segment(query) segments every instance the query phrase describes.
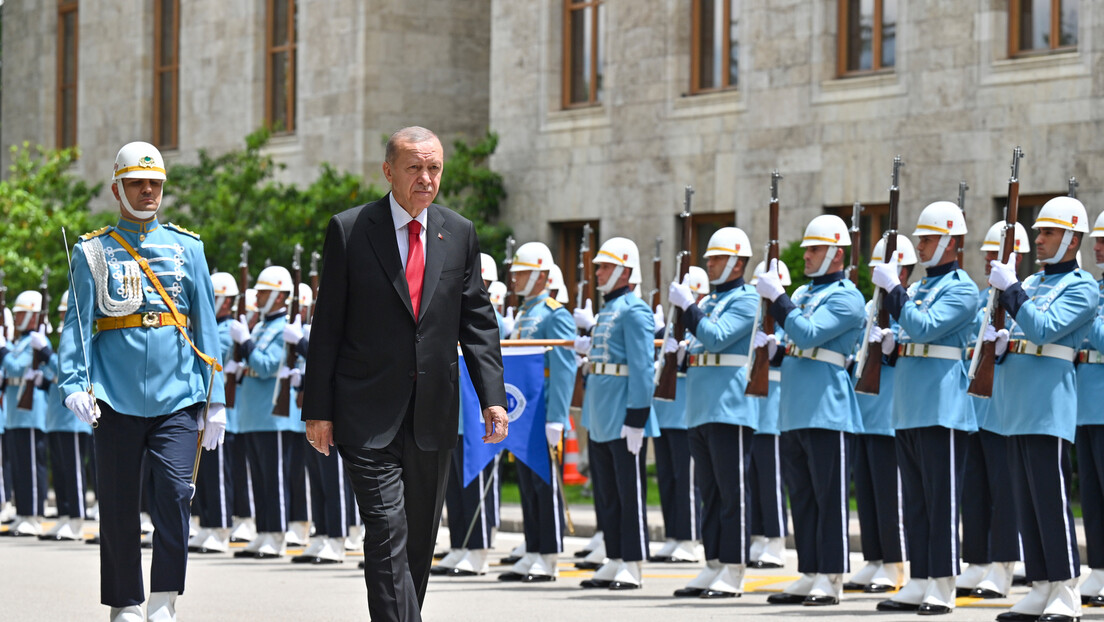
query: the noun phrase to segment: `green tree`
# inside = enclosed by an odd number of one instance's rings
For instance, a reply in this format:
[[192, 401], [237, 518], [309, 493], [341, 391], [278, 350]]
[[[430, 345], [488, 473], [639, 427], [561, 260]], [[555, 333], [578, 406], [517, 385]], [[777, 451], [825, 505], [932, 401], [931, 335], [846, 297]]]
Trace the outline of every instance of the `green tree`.
[[504, 258], [505, 240], [511, 232], [510, 228], [498, 222], [501, 204], [507, 195], [501, 175], [486, 166], [487, 158], [494, 153], [498, 142], [498, 134], [488, 131], [481, 141], [473, 145], [458, 140], [453, 143], [453, 153], [446, 161], [440, 189], [440, 201], [470, 220], [475, 224], [481, 250], [491, 255], [500, 265]]

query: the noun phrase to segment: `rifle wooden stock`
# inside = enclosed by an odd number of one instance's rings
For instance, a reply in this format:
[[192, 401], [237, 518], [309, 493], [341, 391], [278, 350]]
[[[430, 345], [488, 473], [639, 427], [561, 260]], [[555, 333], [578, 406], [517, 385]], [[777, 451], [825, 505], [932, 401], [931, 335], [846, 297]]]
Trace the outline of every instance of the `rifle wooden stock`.
[[[309, 324], [313, 321], [313, 317], [317, 302], [320, 276], [318, 270], [318, 262], [320, 258], [320, 254], [316, 251], [312, 251], [311, 258], [311, 266], [309, 275], [311, 291], [311, 304], [309, 308], [308, 317], [305, 323]], [[304, 398], [304, 391], [301, 390], [296, 393], [296, 406], [302, 409]]]
[[[592, 230], [589, 224], [584, 224], [579, 250], [579, 257], [577, 266], [578, 276], [576, 299], [576, 306], [582, 308], [588, 296], [587, 287], [590, 281], [589, 276], [593, 268], [592, 263], [593, 257], [591, 239]], [[582, 366], [577, 366], [575, 381], [570, 405], [577, 408], [581, 408], [584, 402], [585, 380]], [[578, 330], [579, 335], [583, 335], [584, 331]]]
[[[692, 248], [692, 241], [691, 202], [694, 189], [690, 186], [686, 186], [683, 212], [680, 215], [683, 227], [682, 234], [682, 246], [678, 256], [679, 269], [675, 280], [682, 282], [684, 278], [689, 272]], [[678, 367], [677, 352], [664, 352], [660, 372], [656, 380], [656, 386], [653, 398], [670, 401], [675, 399], [677, 391], [677, 379]], [[672, 311], [675, 315], [673, 328], [666, 333], [681, 341], [686, 331], [683, 321], [683, 312], [672, 305]]]
[[[300, 255], [302, 251], [302, 247], [296, 243], [293, 262], [292, 277], [293, 281], [290, 305], [290, 316], [289, 321], [294, 322], [300, 313], [299, 294], [298, 294], [301, 277]], [[279, 379], [276, 396], [273, 407], [273, 415], [286, 417], [290, 415], [290, 400], [291, 381], [290, 377]], [[295, 345], [285, 343], [285, 366], [292, 370], [297, 367], [298, 355]]]
[[[250, 244], [246, 241], [242, 243], [239, 270], [238, 288], [239, 292], [235, 302], [235, 307], [232, 320], [237, 320], [246, 314], [246, 292], [249, 283], [248, 252], [250, 248]], [[225, 374], [225, 407], [230, 408], [235, 406], [236, 400], [236, 388], [239, 377], [235, 374]], [[232, 359], [240, 365], [244, 358], [242, 348], [238, 343], [234, 345]]]
[[[765, 345], [758, 348], [752, 348], [748, 368], [745, 395], [761, 397], [767, 397], [769, 392], [769, 348]], [[772, 261], [779, 259], [779, 205], [777, 185], [782, 176], [776, 170], [772, 174], [772, 196], [769, 205], [769, 237], [764, 265], [764, 273], [770, 269]], [[755, 325], [751, 334], [752, 341], [760, 331], [772, 336], [775, 331], [775, 322], [769, 311], [770, 301], [761, 298]]]

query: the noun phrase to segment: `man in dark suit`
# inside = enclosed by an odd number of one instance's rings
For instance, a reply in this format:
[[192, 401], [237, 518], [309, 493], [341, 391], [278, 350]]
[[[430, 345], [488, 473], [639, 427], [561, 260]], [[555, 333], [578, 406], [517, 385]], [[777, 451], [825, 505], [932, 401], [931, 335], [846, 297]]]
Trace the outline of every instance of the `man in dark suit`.
[[484, 442], [499, 443], [507, 434], [506, 402], [497, 323], [480, 278], [480, 255], [473, 223], [434, 202], [443, 168], [443, 149], [436, 135], [422, 127], [409, 127], [395, 133], [388, 141], [383, 169], [392, 191], [381, 200], [337, 214], [330, 220], [324, 247], [324, 263], [308, 354], [303, 414], [308, 442], [323, 454], [336, 444], [349, 473], [365, 525], [365, 575], [372, 620], [419, 621], [440, 518], [451, 451], [458, 439], [458, 342], [483, 410], [486, 427]]

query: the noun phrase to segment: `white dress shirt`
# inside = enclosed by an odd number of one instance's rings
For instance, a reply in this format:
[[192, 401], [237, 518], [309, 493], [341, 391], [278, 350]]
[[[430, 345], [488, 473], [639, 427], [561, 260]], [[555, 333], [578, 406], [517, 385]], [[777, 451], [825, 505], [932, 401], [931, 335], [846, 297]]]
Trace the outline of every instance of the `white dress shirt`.
[[393, 193], [389, 193], [389, 199], [392, 217], [394, 223], [398, 248], [402, 265], [405, 272], [409, 249], [409, 233], [407, 225], [413, 220], [417, 220], [422, 226], [419, 236], [422, 244], [423, 260], [424, 265], [426, 246], [426, 226], [428, 209], [422, 211], [417, 218], [412, 218], [406, 210], [397, 203]]

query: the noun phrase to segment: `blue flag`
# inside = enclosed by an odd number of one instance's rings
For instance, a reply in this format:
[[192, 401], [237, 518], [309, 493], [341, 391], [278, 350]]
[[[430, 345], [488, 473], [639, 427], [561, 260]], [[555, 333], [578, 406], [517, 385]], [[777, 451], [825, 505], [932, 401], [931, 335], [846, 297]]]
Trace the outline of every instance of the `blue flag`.
[[486, 433], [479, 401], [462, 358], [459, 366], [461, 374], [460, 410], [463, 424], [464, 460], [463, 482], [466, 487], [501, 450], [509, 450], [547, 483], [551, 476], [547, 442], [545, 433], [546, 405], [544, 382], [544, 347], [508, 347], [502, 349], [509, 426], [507, 439], [497, 444], [484, 444], [482, 438]]

